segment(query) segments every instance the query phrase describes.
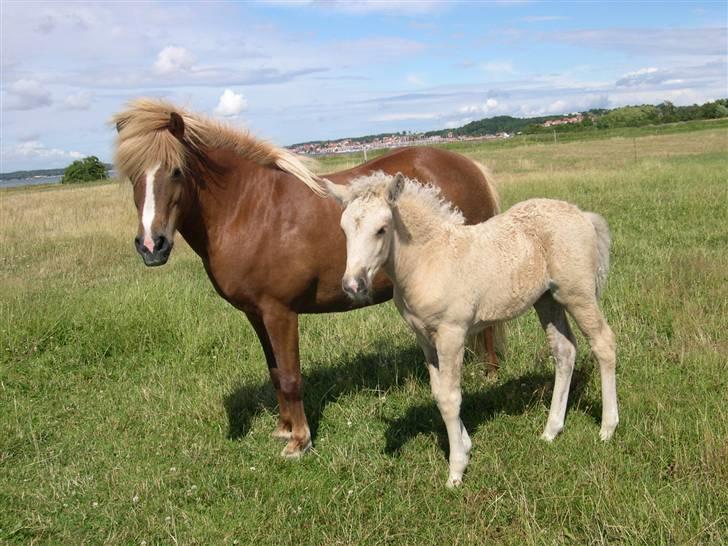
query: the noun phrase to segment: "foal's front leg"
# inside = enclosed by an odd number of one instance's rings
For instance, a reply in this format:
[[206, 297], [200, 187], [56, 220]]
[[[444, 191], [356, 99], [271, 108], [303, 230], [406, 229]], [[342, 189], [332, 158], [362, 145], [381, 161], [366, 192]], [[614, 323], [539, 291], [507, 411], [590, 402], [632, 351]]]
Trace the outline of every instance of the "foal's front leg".
[[436, 335], [436, 344], [438, 363], [438, 369], [436, 373], [431, 367], [431, 380], [437, 378], [438, 385], [433, 384], [433, 393], [446, 426], [449, 442], [449, 477], [447, 483], [447, 487], [454, 487], [462, 484], [462, 477], [469, 460], [469, 455], [471, 444], [469, 436], [460, 418], [460, 409], [462, 400], [461, 389], [461, 370], [464, 351], [465, 332], [454, 328], [441, 328]]

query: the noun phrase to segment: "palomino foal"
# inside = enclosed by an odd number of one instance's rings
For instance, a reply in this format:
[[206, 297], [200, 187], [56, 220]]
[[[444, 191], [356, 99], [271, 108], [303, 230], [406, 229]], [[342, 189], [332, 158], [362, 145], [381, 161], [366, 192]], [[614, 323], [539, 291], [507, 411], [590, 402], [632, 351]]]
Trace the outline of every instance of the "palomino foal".
[[563, 310], [568, 311], [585, 335], [600, 365], [603, 407], [600, 437], [604, 442], [612, 436], [618, 421], [615, 372], [616, 359], [614, 336], [599, 307], [598, 297], [608, 271], [610, 237], [607, 224], [601, 216], [583, 211], [567, 202], [543, 199], [525, 201], [483, 223], [466, 227], [461, 214], [442, 198], [438, 189], [414, 183], [400, 174], [393, 176], [379, 172], [356, 180], [346, 187], [327, 182], [327, 190], [345, 207], [340, 222], [347, 239], [347, 264], [341, 287], [352, 298], [367, 297], [371, 281], [381, 267], [394, 284], [394, 300], [398, 310], [416, 334], [429, 368], [432, 392], [447, 428], [450, 450], [448, 487], [460, 484], [469, 459], [471, 440], [460, 418], [461, 393], [460, 382], [465, 338], [497, 322], [513, 319], [534, 306], [545, 331], [557, 365], [550, 411], [542, 438], [551, 442], [563, 428], [569, 388], [576, 354], [575, 340]]

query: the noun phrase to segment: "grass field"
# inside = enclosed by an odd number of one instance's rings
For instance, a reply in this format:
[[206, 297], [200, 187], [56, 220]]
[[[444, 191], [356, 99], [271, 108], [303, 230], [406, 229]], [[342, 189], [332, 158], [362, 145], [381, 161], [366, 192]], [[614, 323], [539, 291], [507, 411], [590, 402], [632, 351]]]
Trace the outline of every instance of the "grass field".
[[[621, 419], [614, 439], [606, 446], [598, 440], [600, 405], [598, 375], [582, 337], [565, 430], [551, 446], [537, 439], [546, 420], [553, 370], [545, 340], [533, 312], [510, 324], [509, 351], [497, 381], [488, 380], [477, 362], [465, 366], [463, 419], [473, 438], [472, 459], [461, 490], [447, 490], [446, 432], [431, 397], [424, 366], [411, 334], [390, 304], [342, 315], [304, 316], [301, 329], [306, 408], [314, 433], [315, 451], [296, 463], [279, 458], [281, 444], [269, 435], [276, 422], [275, 400], [258, 342], [244, 317], [216, 296], [195, 255], [180, 240], [167, 267], [146, 270], [131, 246], [137, 223], [128, 186], [118, 184], [0, 192], [0, 333], [0, 542], [31, 544], [493, 544], [725, 544], [728, 539], [728, 220], [728, 129], [723, 124], [702, 130], [561, 143], [481, 144], [461, 149], [494, 169], [505, 206], [532, 196], [562, 197], [606, 216], [614, 233], [612, 269], [603, 308], [618, 338], [618, 385]], [[323, 161], [325, 168], [343, 167], [350, 157]]]

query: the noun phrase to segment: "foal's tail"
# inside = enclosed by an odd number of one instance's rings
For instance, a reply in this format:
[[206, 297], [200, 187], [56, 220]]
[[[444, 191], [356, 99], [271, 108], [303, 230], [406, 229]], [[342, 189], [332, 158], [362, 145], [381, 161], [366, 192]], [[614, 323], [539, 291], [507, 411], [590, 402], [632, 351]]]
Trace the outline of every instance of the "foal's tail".
[[597, 261], [596, 284], [596, 296], [599, 298], [606, 284], [609, 268], [609, 255], [611, 244], [611, 234], [607, 222], [601, 215], [591, 212], [584, 213], [593, 225], [597, 236]]

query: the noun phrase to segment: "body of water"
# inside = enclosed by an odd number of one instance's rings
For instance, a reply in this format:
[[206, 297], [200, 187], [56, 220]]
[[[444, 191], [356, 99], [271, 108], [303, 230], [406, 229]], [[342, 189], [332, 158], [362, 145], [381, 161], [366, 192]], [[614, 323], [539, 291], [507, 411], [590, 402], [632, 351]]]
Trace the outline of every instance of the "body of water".
[[0, 179], [0, 188], [6, 188], [33, 185], [54, 184], [58, 184], [63, 175], [53, 175], [51, 176], [38, 176], [26, 178], [4, 179]]

